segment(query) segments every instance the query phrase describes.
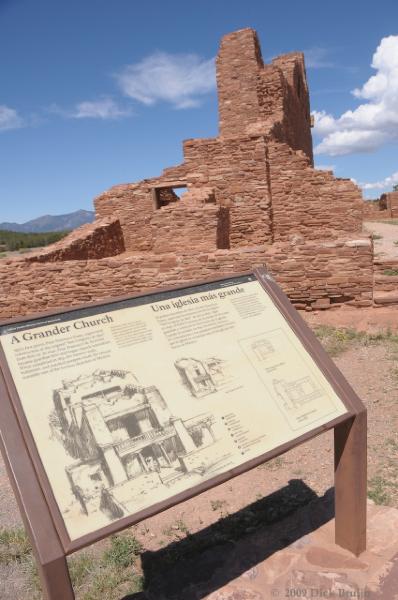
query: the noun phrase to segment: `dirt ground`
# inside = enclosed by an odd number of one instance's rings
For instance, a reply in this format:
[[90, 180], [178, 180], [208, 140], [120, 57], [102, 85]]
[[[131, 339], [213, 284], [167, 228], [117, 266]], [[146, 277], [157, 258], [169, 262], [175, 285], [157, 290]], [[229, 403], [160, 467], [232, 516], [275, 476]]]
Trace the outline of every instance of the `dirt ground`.
[[[143, 576], [149, 578], [148, 555], [158, 565], [156, 558], [181, 545], [191, 535], [210, 537], [212, 545], [219, 538], [234, 538], [237, 514], [243, 515], [239, 522], [239, 536], [249, 534], [257, 528], [256, 513], [264, 498], [289, 488], [289, 503], [300, 505], [301, 499], [316, 498], [329, 493], [333, 485], [333, 434], [328, 432], [274, 460], [141, 523], [132, 529], [145, 550], [142, 567], [137, 567]], [[394, 344], [386, 338], [374, 344], [355, 342], [334, 360], [368, 408], [369, 430], [369, 494], [376, 502], [398, 507], [398, 344]], [[358, 309], [345, 308], [313, 313], [302, 313], [312, 327], [323, 325], [355, 328], [364, 331], [398, 331], [398, 308]], [[6, 584], [0, 597], [4, 600], [26, 600], [33, 598], [23, 570], [14, 564], [5, 566], [0, 564], [0, 577]], [[20, 518], [2, 461], [0, 459], [0, 530], [14, 528], [20, 524]], [[281, 504], [279, 498], [269, 510], [277, 513]], [[98, 553], [105, 545], [100, 542], [92, 550]], [[226, 531], [219, 529], [219, 523], [229, 523]], [[83, 596], [92, 599], [103, 596]], [[131, 598], [141, 598], [135, 594]], [[281, 503], [286, 507], [286, 500]]]
[[398, 242], [398, 230], [398, 222], [364, 222], [364, 231], [374, 234], [374, 246], [375, 256], [378, 258], [391, 258], [398, 259]]
[[398, 331], [398, 306], [377, 306], [358, 309], [344, 304], [343, 306], [322, 311], [314, 311], [306, 313], [302, 311], [299, 312], [311, 327], [315, 327], [318, 325], [327, 325], [338, 328], [352, 328], [358, 331], [364, 331], [372, 333], [389, 330], [393, 332]]

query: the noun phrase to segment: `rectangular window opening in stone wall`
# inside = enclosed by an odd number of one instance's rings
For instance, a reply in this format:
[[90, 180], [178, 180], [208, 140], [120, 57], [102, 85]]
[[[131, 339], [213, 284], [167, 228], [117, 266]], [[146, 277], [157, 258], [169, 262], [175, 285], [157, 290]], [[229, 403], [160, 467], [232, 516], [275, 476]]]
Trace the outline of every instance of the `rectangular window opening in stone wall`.
[[182, 182], [177, 184], [173, 185], [159, 187], [153, 189], [155, 208], [158, 209], [168, 206], [175, 203], [179, 201], [181, 197], [187, 190], [187, 184]]

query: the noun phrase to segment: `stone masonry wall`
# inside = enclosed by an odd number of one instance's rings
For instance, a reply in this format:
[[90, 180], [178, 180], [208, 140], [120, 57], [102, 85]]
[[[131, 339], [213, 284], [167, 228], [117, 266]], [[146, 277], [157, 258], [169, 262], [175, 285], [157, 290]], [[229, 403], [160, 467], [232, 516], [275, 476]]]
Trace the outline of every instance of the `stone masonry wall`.
[[315, 170], [309, 166], [307, 157], [303, 154], [293, 152], [286, 144], [271, 142], [269, 146], [269, 156], [272, 202], [274, 241], [285, 240], [297, 234], [303, 235], [308, 239], [335, 237], [341, 235], [341, 232], [361, 232], [363, 217], [363, 205], [359, 189], [352, 181], [345, 179], [337, 179], [328, 171]]
[[380, 204], [380, 200], [363, 200], [363, 215], [364, 219], [379, 219], [388, 218], [391, 216], [390, 211], [384, 208]]
[[394, 218], [398, 218], [398, 192], [388, 192], [390, 193], [383, 194], [380, 198], [380, 204], [381, 208], [383, 208], [389, 213], [389, 217]]
[[31, 262], [51, 262], [77, 260], [97, 259], [122, 254], [125, 249], [123, 235], [119, 220], [105, 218], [77, 228], [60, 241], [49, 246], [40, 251], [32, 253], [26, 256], [26, 261]]
[[125, 247], [127, 251], [151, 251], [153, 243], [150, 220], [154, 207], [154, 203], [151, 188], [145, 181], [139, 184], [128, 184], [115, 186], [100, 196], [96, 198], [94, 202], [96, 211], [96, 215], [100, 218], [104, 216], [111, 215], [119, 219], [123, 234]]
[[[287, 143], [293, 150], [302, 151], [310, 160], [311, 167], [313, 164], [313, 156], [311, 130], [311, 118], [310, 111], [309, 92], [307, 84], [304, 60], [304, 55], [300, 52], [294, 52], [273, 59], [272, 66], [280, 69], [283, 73], [282, 114], [281, 124], [283, 133], [283, 137], [279, 135], [279, 139], [283, 142]], [[265, 89], [268, 89], [268, 96], [270, 86], [266, 79]]]
[[217, 59], [217, 79], [219, 106], [219, 124], [221, 137], [231, 137], [270, 133], [273, 129], [277, 130], [280, 141], [288, 143], [294, 150], [302, 150], [313, 162], [312, 145], [310, 129], [310, 109], [308, 88], [306, 78], [303, 54], [298, 52], [284, 55], [273, 60], [272, 64], [264, 65], [256, 32], [251, 29], [243, 29], [225, 36], [222, 40]]
[[181, 201], [176, 205], [169, 205], [155, 212], [151, 220], [151, 226], [157, 230], [153, 249], [154, 253], [166, 253], [171, 251], [179, 253], [190, 247], [195, 248], [195, 252], [205, 251], [214, 252], [222, 243], [223, 235], [222, 228], [224, 224], [222, 213], [229, 210], [219, 206], [210, 205], [194, 209], [185, 207]]
[[353, 241], [347, 237], [329, 242], [319, 241], [275, 244], [271, 247], [261, 246], [192, 254], [188, 249], [180, 253], [155, 254], [146, 252], [106, 258], [96, 260], [59, 262], [50, 264], [32, 263], [19, 259], [5, 259], [0, 262], [0, 279], [4, 285], [0, 297], [0, 315], [4, 319], [59, 307], [70, 307], [77, 304], [145, 290], [251, 270], [255, 266], [266, 265], [297, 307], [326, 307], [333, 303], [346, 301], [359, 306], [371, 304], [373, 278], [371, 241], [361, 239]]
[[256, 33], [250, 29], [244, 29], [228, 34], [222, 38], [216, 61], [219, 110], [219, 128], [221, 137], [245, 135], [247, 128], [259, 122], [260, 108], [260, 102], [257, 88], [259, 72], [263, 65], [260, 47]]
[[264, 136], [245, 136], [244, 138], [234, 139], [213, 138], [188, 140], [184, 142], [184, 156], [187, 167], [187, 176], [188, 184], [195, 188], [203, 186], [210, 186], [214, 191], [217, 202], [221, 205], [230, 207], [230, 247], [251, 246], [257, 244], [272, 243], [272, 217], [268, 175], [266, 167], [266, 158], [267, 148]]
[[372, 219], [373, 218], [381, 219], [398, 218], [398, 192], [390, 192], [388, 193], [382, 194], [378, 200], [368, 201], [363, 201], [364, 211], [364, 218]]
[[150, 251], [153, 247], [153, 229], [151, 225], [151, 218], [156, 209], [153, 190], [157, 186], [166, 186], [180, 180], [185, 181], [186, 177], [186, 165], [166, 169], [160, 177], [148, 179], [138, 183], [121, 184], [113, 187], [97, 197], [94, 201], [96, 216], [100, 218], [111, 216], [119, 219], [123, 233], [126, 251]]

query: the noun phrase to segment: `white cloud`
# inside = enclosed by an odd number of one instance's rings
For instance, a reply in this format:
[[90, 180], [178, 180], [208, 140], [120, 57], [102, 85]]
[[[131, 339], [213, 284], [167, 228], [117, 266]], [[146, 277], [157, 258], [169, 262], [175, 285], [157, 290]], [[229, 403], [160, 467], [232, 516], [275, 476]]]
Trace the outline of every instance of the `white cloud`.
[[328, 49], [320, 47], [314, 47], [303, 51], [305, 58], [305, 64], [307, 68], [333, 68], [337, 65], [331, 61], [326, 58], [329, 53]]
[[8, 107], [4, 105], [0, 105], [0, 131], [3, 131], [22, 127], [24, 123], [22, 118], [18, 114], [16, 110]]
[[371, 152], [388, 142], [398, 140], [398, 36], [389, 36], [382, 39], [373, 57], [371, 66], [377, 71], [361, 88], [356, 89], [352, 92], [355, 98], [366, 100], [355, 109], [347, 111], [337, 118], [323, 111], [314, 111], [315, 122], [314, 133], [323, 137], [315, 149], [315, 154], [327, 154], [333, 156], [349, 154], [357, 152]]
[[58, 114], [67, 118], [80, 119], [90, 118], [95, 119], [112, 120], [128, 116], [133, 112], [129, 109], [121, 108], [115, 101], [109, 98], [103, 98], [95, 101], [84, 101], [79, 103], [71, 110], [66, 110], [54, 105], [50, 107], [50, 111], [56, 114]]
[[107, 98], [96, 101], [85, 101], [78, 104], [72, 116], [78, 119], [85, 118], [115, 119], [130, 115], [131, 111], [120, 107], [111, 99], [105, 99]]
[[398, 171], [392, 174], [392, 175], [387, 177], [383, 180], [375, 182], [369, 183], [361, 183], [360, 186], [365, 190], [380, 189], [380, 190], [388, 188], [392, 188], [393, 185], [398, 184]]
[[119, 86], [125, 95], [147, 105], [152, 105], [159, 101], [168, 102], [178, 109], [191, 108], [200, 105], [200, 96], [215, 90], [215, 59], [204, 60], [194, 54], [169, 54], [162, 52], [156, 52], [136, 64], [128, 65], [116, 76]]
[[332, 164], [328, 165], [324, 164], [326, 165], [315, 165], [315, 169], [318, 170], [334, 171], [336, 168], [336, 166]]

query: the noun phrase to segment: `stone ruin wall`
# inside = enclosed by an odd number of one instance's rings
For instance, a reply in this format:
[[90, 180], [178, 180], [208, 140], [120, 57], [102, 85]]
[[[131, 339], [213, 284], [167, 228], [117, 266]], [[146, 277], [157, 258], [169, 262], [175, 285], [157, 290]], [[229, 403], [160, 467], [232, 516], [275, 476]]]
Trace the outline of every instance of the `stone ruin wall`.
[[[266, 265], [298, 308], [323, 308], [345, 302], [360, 306], [372, 304], [373, 268], [373, 249], [370, 237], [361, 235], [363, 207], [360, 191], [350, 180], [335, 179], [330, 172], [313, 170], [309, 104], [303, 54], [293, 53], [273, 60], [271, 65], [263, 65], [256, 33], [248, 28], [226, 36], [222, 41], [217, 63], [220, 122], [220, 137], [186, 140], [183, 147], [184, 163], [164, 170], [161, 176], [139, 182], [115, 186], [95, 199], [96, 221], [41, 252], [19, 259], [0, 261], [0, 276], [3, 287], [0, 293], [0, 316], [4, 318], [146, 290], [151, 288], [248, 271], [257, 265]], [[188, 187], [179, 200], [172, 189]]]
[[292, 53], [275, 58], [271, 64], [264, 64], [258, 39], [253, 30], [247, 29], [228, 34], [222, 39], [217, 59], [217, 82], [219, 102], [219, 124], [221, 137], [234, 137], [249, 134], [262, 134], [271, 132], [281, 140], [286, 142], [293, 150], [302, 150], [313, 165], [312, 141], [310, 129], [311, 122], [308, 90], [305, 72], [303, 53]]
[[156, 287], [177, 285], [182, 282], [220, 277], [227, 274], [244, 272], [265, 264], [297, 308], [326, 308], [346, 302], [356, 306], [367, 306], [371, 304], [373, 279], [372, 246], [369, 240], [353, 240], [349, 237], [327, 242], [321, 240], [304, 243], [277, 243], [272, 246], [196, 253], [186, 249], [181, 254], [127, 253], [122, 255], [96, 260], [75, 260], [63, 262], [43, 263], [35, 262], [28, 265], [25, 261], [4, 259], [0, 263], [0, 279], [3, 285], [0, 301], [0, 313], [4, 319], [58, 307], [67, 307], [82, 303], [148, 290]]
[[76, 260], [89, 260], [118, 255], [125, 251], [123, 232], [118, 219], [106, 218], [95, 220], [95, 223], [84, 225], [71, 232], [67, 237], [47, 247], [40, 251], [29, 253], [26, 257], [26, 262], [52, 262]]
[[364, 219], [370, 219], [374, 218], [381, 219], [398, 218], [398, 191], [396, 192], [383, 193], [378, 200], [370, 201], [364, 201]]

